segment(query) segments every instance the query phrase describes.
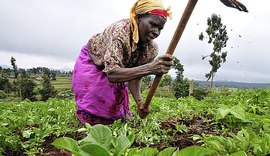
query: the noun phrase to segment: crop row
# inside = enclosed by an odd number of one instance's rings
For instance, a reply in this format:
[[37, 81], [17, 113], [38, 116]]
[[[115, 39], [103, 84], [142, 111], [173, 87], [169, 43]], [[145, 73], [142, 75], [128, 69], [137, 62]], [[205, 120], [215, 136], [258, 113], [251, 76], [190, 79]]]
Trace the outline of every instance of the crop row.
[[[152, 151], [152, 155], [156, 155], [169, 152], [169, 155], [177, 155], [190, 151], [197, 151], [210, 155], [266, 155], [270, 153], [270, 90], [256, 89], [258, 90], [243, 90], [229, 91], [225, 89], [223, 90], [213, 90], [210, 95], [203, 100], [199, 101], [192, 97], [181, 98], [177, 99], [171, 98], [154, 97], [151, 103], [152, 108], [152, 112], [146, 119], [142, 120], [137, 116], [134, 101], [131, 101], [131, 110], [133, 114], [125, 124], [119, 121], [109, 126], [82, 127], [78, 120], [75, 118], [74, 113], [76, 106], [74, 100], [67, 100], [51, 99], [46, 102], [32, 102], [28, 101], [18, 102], [0, 102], [0, 152], [5, 155], [23, 153], [29, 155], [41, 154], [45, 152], [43, 144], [49, 138], [59, 138], [53, 144], [60, 149], [61, 147], [78, 155], [78, 151], [85, 148], [102, 150], [111, 155], [146, 155], [141, 153]], [[93, 133], [97, 128], [105, 129], [106, 133]], [[86, 138], [80, 137], [66, 137], [70, 134], [79, 134]], [[90, 151], [84, 150], [80, 153], [89, 154], [94, 154]], [[106, 141], [99, 140], [101, 138], [111, 138]], [[74, 147], [65, 145], [65, 143], [74, 145]]]

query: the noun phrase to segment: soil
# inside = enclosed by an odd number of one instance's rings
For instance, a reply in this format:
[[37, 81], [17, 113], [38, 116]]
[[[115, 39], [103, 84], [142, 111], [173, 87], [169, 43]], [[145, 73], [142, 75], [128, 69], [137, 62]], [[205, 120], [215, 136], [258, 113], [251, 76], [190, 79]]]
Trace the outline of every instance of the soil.
[[[173, 136], [173, 137], [172, 141], [168, 142], [166, 142], [162, 141], [157, 144], [152, 145], [149, 147], [154, 147], [158, 149], [160, 151], [168, 147], [177, 147], [180, 149], [182, 149], [189, 146], [193, 146], [195, 145], [200, 146], [201, 144], [194, 140], [193, 140], [192, 136], [195, 135], [207, 134], [209, 134], [218, 135], [217, 128], [210, 122], [206, 122], [209, 121], [213, 121], [213, 116], [209, 115], [207, 115], [202, 118], [198, 117], [194, 118], [190, 120], [181, 120], [174, 118], [170, 118], [166, 121], [161, 123], [161, 129], [166, 129], [164, 130], [171, 129], [176, 130], [176, 125], [186, 125], [187, 129], [188, 129], [187, 132], [176, 132], [178, 133], [169, 132], [168, 135]], [[143, 147], [146, 145], [139, 145]]]
[[[169, 143], [171, 147], [177, 147], [180, 149], [182, 149], [186, 147], [196, 145], [200, 146], [201, 144], [194, 140], [193, 140], [192, 136], [194, 135], [209, 134], [217, 135], [219, 133], [216, 131], [216, 127], [209, 122], [204, 121], [209, 119], [210, 118], [214, 118], [211, 116], [207, 116], [206, 118], [202, 118], [198, 117], [191, 120], [181, 120], [169, 119], [169, 120], [162, 123], [161, 125], [162, 129], [167, 129], [171, 128], [176, 129], [176, 126], [174, 125], [186, 125], [186, 126], [188, 130], [187, 132], [180, 133], [182, 132], [178, 132], [175, 134], [168, 134], [170, 135], [174, 135], [173, 140]], [[164, 149], [160, 146], [158, 146], [156, 147], [160, 150]]]

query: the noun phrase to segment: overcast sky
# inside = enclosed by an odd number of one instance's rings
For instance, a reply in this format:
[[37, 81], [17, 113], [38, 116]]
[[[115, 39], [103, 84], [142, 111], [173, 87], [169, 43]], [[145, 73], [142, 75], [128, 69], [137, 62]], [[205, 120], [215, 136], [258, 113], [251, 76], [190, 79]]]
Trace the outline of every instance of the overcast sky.
[[[20, 68], [29, 68], [43, 66], [59, 69], [67, 67], [73, 69], [74, 64], [82, 46], [87, 43], [88, 39], [93, 35], [102, 31], [113, 22], [129, 17], [129, 11], [135, 0], [45, 0], [41, 1], [33, 0], [1, 0], [0, 5], [0, 65], [10, 65], [10, 60], [11, 56], [15, 57], [17, 64]], [[226, 7], [218, 0], [199, 0], [195, 8], [174, 54], [181, 62], [184, 66], [184, 76], [190, 79], [205, 80], [205, 73], [209, 72], [210, 66], [207, 60], [201, 60], [202, 56], [210, 53], [212, 48], [206, 41], [201, 41], [197, 38], [200, 33], [205, 31], [207, 18], [214, 13], [221, 16], [223, 24], [227, 25], [227, 29], [229, 38], [227, 46], [224, 50], [228, 51], [227, 62], [224, 63], [218, 71], [215, 80], [223, 80], [247, 82], [270, 82], [270, 44], [268, 43], [270, 40], [270, 21], [268, 16], [270, 16], [270, 0], [239, 0], [247, 6], [249, 13], [240, 12], [238, 10]], [[160, 54], [164, 54], [168, 46], [188, 0], [164, 0], [165, 6], [171, 6], [173, 15], [172, 19], [168, 20], [160, 36], [156, 40], [160, 48]], [[170, 74], [174, 74], [172, 69]]]

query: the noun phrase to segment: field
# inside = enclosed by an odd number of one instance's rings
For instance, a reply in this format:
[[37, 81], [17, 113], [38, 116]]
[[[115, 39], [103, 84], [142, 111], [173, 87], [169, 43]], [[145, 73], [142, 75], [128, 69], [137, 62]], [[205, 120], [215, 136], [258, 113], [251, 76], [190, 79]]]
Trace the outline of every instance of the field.
[[[145, 119], [139, 119], [136, 112], [134, 101], [131, 101], [130, 107], [133, 114], [125, 123], [118, 121], [109, 126], [82, 126], [74, 116], [74, 111], [76, 106], [74, 100], [69, 100], [51, 99], [46, 102], [32, 102], [28, 101], [18, 102], [0, 102], [0, 121], [1, 125], [0, 130], [0, 152], [4, 155], [71, 155], [71, 153], [78, 155], [95, 155], [95, 152], [105, 155], [144, 155], [148, 156], [157, 155], [182, 155], [186, 156], [193, 155], [234, 155], [238, 156], [245, 155], [270, 155], [270, 90], [259, 89], [253, 90], [237, 90], [231, 91], [224, 89], [222, 90], [216, 90], [203, 100], [199, 101], [192, 97], [176, 99], [172, 98], [154, 97], [151, 104], [152, 108], [152, 113]], [[54, 146], [50, 143], [54, 142]]]
[[[51, 81], [52, 85], [56, 88], [55, 89], [59, 90], [64, 89], [71, 89], [72, 87], [72, 78], [70, 77], [65, 76], [67, 77], [56, 77], [56, 80], [55, 81]], [[41, 85], [41, 81], [35, 80], [35, 81], [39, 87]]]
[[57, 89], [71, 89], [72, 85], [71, 87], [72, 83], [72, 78], [70, 77], [58, 77], [57, 76], [56, 81], [52, 81], [52, 85]]

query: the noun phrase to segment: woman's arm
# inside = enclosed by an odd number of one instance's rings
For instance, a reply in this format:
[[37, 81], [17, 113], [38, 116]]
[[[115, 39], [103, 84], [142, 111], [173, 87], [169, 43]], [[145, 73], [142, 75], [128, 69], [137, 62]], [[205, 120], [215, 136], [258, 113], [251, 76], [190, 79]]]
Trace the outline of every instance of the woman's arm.
[[130, 81], [129, 80], [128, 87], [136, 103], [137, 104], [138, 104], [143, 101], [142, 94], [141, 96], [140, 83], [140, 79], [135, 79]]
[[142, 98], [140, 87], [140, 79], [135, 79], [130, 81], [129, 82], [128, 87], [136, 103], [137, 107], [138, 114], [140, 117], [141, 118], [145, 118], [151, 111], [151, 110], [150, 106], [146, 108], [140, 108], [144, 103], [143, 96]]
[[172, 59], [173, 61], [173, 56], [166, 54], [161, 56], [160, 56], [152, 62], [147, 64], [131, 68], [117, 68], [110, 71], [107, 74], [108, 77], [110, 82], [124, 82], [129, 81], [140, 78], [144, 76], [152, 74], [157, 75], [167, 74], [173, 64]]

